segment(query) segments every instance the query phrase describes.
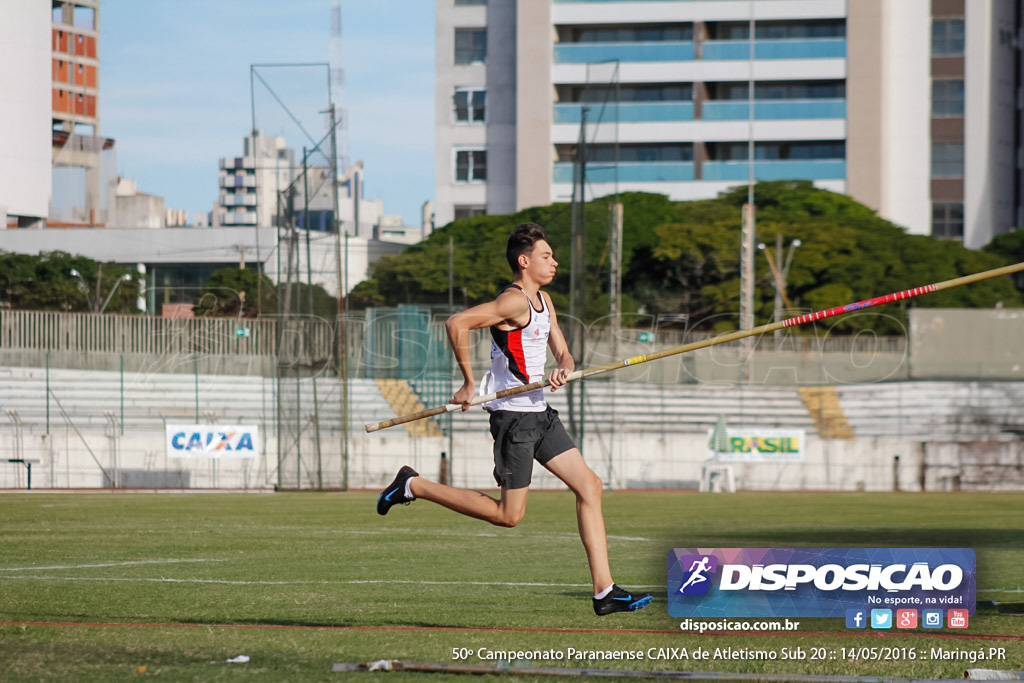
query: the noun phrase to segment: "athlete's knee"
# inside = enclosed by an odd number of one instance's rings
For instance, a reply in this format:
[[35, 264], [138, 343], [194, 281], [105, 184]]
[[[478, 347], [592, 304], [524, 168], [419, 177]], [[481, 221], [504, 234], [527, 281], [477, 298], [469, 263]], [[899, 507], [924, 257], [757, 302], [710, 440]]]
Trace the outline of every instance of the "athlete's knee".
[[587, 475], [581, 479], [574, 489], [576, 497], [584, 501], [599, 501], [602, 495], [603, 489], [603, 485], [601, 479], [592, 471], [588, 471]]
[[493, 525], [508, 528], [514, 528], [521, 522], [525, 514], [525, 510], [521, 510], [513, 511], [500, 508], [495, 518], [491, 520]]

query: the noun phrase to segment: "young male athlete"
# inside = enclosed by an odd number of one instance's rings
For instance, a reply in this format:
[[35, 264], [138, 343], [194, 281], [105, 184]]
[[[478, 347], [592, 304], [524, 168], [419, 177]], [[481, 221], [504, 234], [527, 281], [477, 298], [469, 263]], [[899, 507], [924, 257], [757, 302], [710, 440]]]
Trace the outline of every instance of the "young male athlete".
[[[434, 502], [454, 511], [498, 526], [515, 527], [524, 517], [534, 458], [575, 493], [579, 532], [586, 552], [594, 586], [593, 608], [598, 615], [642, 609], [652, 601], [652, 595], [625, 591], [614, 583], [610, 570], [601, 501], [602, 483], [598, 476], [590, 469], [562, 425], [555, 410], [546, 404], [542, 388], [489, 402], [484, 406], [490, 413], [490, 430], [494, 440], [494, 475], [502, 493], [498, 500], [481, 492], [447, 486], [426, 480], [408, 466], [402, 467], [394, 481], [378, 496], [377, 512], [385, 516], [392, 506], [419, 498]], [[491, 371], [484, 377], [482, 392], [486, 394], [543, 380], [547, 346], [558, 364], [549, 377], [552, 392], [566, 383], [575, 366], [548, 295], [539, 290], [554, 279], [558, 265], [541, 226], [529, 222], [515, 227], [508, 241], [506, 255], [515, 279], [495, 300], [453, 315], [446, 323], [449, 340], [465, 382], [451, 401], [467, 410], [475, 393], [469, 347], [469, 331], [489, 327], [492, 336]]]

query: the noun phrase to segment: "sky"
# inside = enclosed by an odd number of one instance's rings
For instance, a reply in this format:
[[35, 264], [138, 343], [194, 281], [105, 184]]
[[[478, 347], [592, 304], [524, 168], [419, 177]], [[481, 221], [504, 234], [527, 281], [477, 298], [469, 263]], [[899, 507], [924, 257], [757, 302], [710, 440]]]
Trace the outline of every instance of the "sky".
[[[331, 0], [102, 0], [100, 7], [100, 135], [116, 139], [118, 174], [136, 181], [140, 192], [165, 197], [166, 207], [187, 210], [191, 221], [195, 212], [209, 212], [218, 195], [218, 159], [243, 155], [243, 141], [254, 123], [266, 135], [282, 135], [300, 159], [303, 146], [313, 148], [327, 132], [328, 72], [325, 66], [256, 67], [254, 78], [252, 65], [322, 63], [330, 59]], [[422, 203], [433, 198], [434, 40], [434, 2], [426, 0], [342, 0], [342, 25], [344, 82], [342, 103], [348, 116], [338, 150], [352, 163], [360, 159], [364, 163], [366, 199], [383, 199], [385, 213], [402, 215], [406, 225], [419, 226]]]

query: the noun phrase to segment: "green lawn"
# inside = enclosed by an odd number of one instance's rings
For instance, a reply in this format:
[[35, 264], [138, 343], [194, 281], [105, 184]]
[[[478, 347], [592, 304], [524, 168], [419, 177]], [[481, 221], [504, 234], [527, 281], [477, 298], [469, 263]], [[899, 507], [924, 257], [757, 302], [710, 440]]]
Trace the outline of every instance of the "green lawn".
[[[784, 494], [608, 493], [604, 501], [613, 570], [620, 585], [652, 589], [656, 603], [641, 612], [596, 618], [591, 610], [589, 576], [575, 527], [574, 500], [568, 493], [532, 492], [525, 521], [514, 530], [491, 527], [423, 502], [396, 508], [384, 519], [374, 514], [375, 493], [221, 494], [0, 493], [0, 680], [105, 680], [157, 676], [165, 680], [439, 680], [423, 673], [331, 674], [331, 663], [400, 659], [452, 664], [455, 648], [502, 650], [646, 650], [661, 647], [805, 652], [807, 659], [781, 661], [646, 659], [636, 662], [581, 660], [555, 662], [533, 661], [533, 665], [624, 669], [838, 674], [960, 678], [972, 666], [1024, 671], [1024, 508], [1024, 494]], [[673, 547], [952, 546], [977, 550], [980, 609], [965, 632], [850, 632], [839, 619], [802, 619], [798, 634], [705, 636], [679, 632], [679, 620], [667, 616], [665, 598], [666, 552]], [[930, 655], [900, 662], [843, 658], [843, 648], [907, 648]], [[1006, 661], [934, 661], [930, 648], [959, 652], [1005, 648]], [[239, 653], [250, 656], [249, 663], [225, 663]], [[823, 661], [808, 658], [815, 647], [828, 654]], [[1011, 640], [982, 640], [980, 635], [1009, 635]], [[491, 664], [474, 656], [464, 663]]]

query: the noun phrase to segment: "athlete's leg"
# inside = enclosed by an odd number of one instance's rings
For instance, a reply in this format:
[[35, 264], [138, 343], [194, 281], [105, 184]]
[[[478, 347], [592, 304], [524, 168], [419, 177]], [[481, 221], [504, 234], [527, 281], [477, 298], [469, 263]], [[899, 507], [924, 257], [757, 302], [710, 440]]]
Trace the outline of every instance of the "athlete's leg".
[[553, 458], [543, 465], [570, 488], [576, 496], [576, 504], [579, 533], [586, 552], [596, 594], [611, 586], [613, 581], [609, 565], [606, 535], [601, 502], [603, 485], [600, 479], [587, 465], [578, 448], [573, 448]]
[[522, 519], [525, 513], [528, 487], [512, 489], [502, 487], [499, 501], [479, 491], [456, 488], [427, 480], [422, 477], [416, 477], [410, 480], [410, 490], [416, 498], [429, 500], [461, 514], [486, 521], [496, 526], [515, 527]]

